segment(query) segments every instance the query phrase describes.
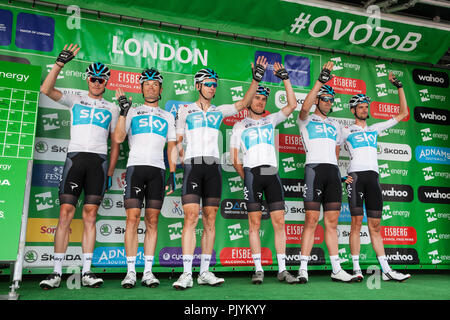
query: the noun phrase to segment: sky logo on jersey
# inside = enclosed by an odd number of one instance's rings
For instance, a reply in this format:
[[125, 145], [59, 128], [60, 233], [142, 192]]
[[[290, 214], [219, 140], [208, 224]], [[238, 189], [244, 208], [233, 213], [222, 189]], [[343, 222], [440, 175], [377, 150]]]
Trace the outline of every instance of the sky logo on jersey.
[[166, 120], [160, 117], [156, 116], [143, 115], [139, 116], [133, 117], [131, 124], [132, 135], [151, 133], [159, 135], [166, 138], [168, 130], [168, 124]]
[[336, 141], [337, 137], [337, 131], [335, 127], [329, 124], [323, 123], [319, 123], [309, 122], [306, 127], [309, 137], [309, 139], [330, 139]]
[[256, 145], [266, 143], [264, 144], [274, 145], [274, 130], [272, 124], [269, 124], [264, 126], [246, 129], [242, 134], [242, 140], [247, 150]]
[[215, 111], [211, 112], [207, 112], [205, 117], [202, 112], [198, 112], [190, 114], [186, 117], [186, 122], [188, 126], [188, 130], [191, 130], [203, 127], [207, 127], [216, 129], [218, 130], [222, 121], [223, 116], [221, 112], [218, 112]]
[[415, 156], [418, 161], [424, 163], [430, 163], [443, 164], [450, 165], [450, 148], [436, 147], [421, 146], [417, 146], [415, 150]]
[[370, 147], [377, 148], [377, 133], [378, 132], [375, 131], [371, 132], [359, 132], [350, 134], [347, 139], [354, 149], [362, 147]]
[[108, 130], [109, 125], [111, 121], [112, 115], [110, 111], [106, 109], [101, 109], [84, 106], [77, 104], [75, 104], [73, 108], [73, 125], [88, 125], [90, 124], [98, 126], [106, 130]]

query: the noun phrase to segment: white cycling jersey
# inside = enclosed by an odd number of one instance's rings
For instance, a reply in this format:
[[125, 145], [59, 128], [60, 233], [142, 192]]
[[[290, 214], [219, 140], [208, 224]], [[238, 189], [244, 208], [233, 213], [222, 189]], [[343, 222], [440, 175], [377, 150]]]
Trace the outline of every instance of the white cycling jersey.
[[243, 166], [246, 167], [252, 168], [263, 165], [269, 165], [274, 167], [278, 167], [278, 164], [275, 147], [275, 129], [278, 124], [286, 120], [287, 118], [281, 110], [279, 112], [271, 114], [258, 120], [251, 119], [249, 116], [234, 125], [230, 142], [230, 148], [242, 149], [243, 153]]
[[341, 144], [341, 128], [338, 122], [330, 118], [326, 118], [324, 119], [315, 114], [310, 114], [305, 120], [297, 119], [303, 143], [306, 153], [306, 160], [305, 164], [322, 163], [327, 163], [337, 165], [336, 150], [336, 146]]
[[167, 141], [176, 141], [175, 126], [175, 121], [172, 114], [158, 107], [153, 107], [144, 105], [140, 105], [135, 107], [131, 107], [126, 118], [126, 130], [128, 137], [130, 151], [127, 166], [143, 165], [152, 166], [165, 169], [164, 156], [164, 148]]
[[178, 110], [176, 121], [176, 133], [183, 136], [186, 143], [185, 160], [196, 157], [212, 157], [219, 158], [219, 154], [218, 139], [220, 126], [224, 118], [236, 114], [238, 111], [234, 104], [229, 104], [218, 106], [211, 105], [205, 113], [195, 102], [185, 106], [181, 105]]
[[70, 108], [71, 117], [70, 140], [68, 148], [68, 152], [88, 152], [100, 154], [107, 154], [108, 151], [107, 144], [109, 133], [114, 131], [119, 115], [119, 107], [103, 99], [93, 99], [86, 95], [63, 94], [61, 99], [57, 102]]
[[398, 123], [394, 117], [389, 120], [377, 123], [370, 126], [366, 126], [363, 128], [355, 124], [342, 128], [342, 145], [345, 141], [350, 157], [350, 163], [348, 169], [348, 173], [354, 172], [371, 170], [377, 172], [378, 172], [377, 136], [383, 131], [392, 127]]

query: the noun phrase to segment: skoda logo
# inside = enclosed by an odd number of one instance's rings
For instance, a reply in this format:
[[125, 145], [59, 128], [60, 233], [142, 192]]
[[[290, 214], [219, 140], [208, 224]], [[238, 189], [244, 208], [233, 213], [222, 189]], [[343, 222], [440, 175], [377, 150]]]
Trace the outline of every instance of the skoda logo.
[[39, 153], [43, 153], [47, 152], [48, 148], [48, 147], [47, 143], [43, 141], [38, 141], [40, 142], [37, 142], [35, 146], [35, 150]]

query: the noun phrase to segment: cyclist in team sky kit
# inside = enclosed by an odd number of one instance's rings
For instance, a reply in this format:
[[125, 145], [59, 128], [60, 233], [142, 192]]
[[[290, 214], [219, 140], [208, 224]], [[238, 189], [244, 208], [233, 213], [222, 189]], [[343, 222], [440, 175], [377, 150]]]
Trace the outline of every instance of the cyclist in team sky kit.
[[389, 120], [368, 126], [366, 121], [369, 117], [369, 111], [370, 97], [363, 94], [358, 94], [352, 97], [349, 102], [349, 107], [355, 118], [355, 124], [343, 128], [341, 144], [346, 143], [350, 156], [350, 161], [348, 169], [347, 189], [351, 218], [350, 247], [353, 263], [354, 275], [362, 282], [363, 276], [359, 264], [360, 242], [360, 231], [364, 214], [364, 203], [368, 219], [368, 226], [372, 245], [382, 269], [382, 279], [386, 281], [390, 280], [403, 281], [409, 278], [409, 274], [405, 275], [391, 270], [386, 257], [380, 232], [380, 226], [383, 204], [381, 187], [379, 182], [377, 152], [377, 137], [381, 132], [394, 126], [408, 116], [408, 111], [406, 99], [402, 83], [390, 71], [389, 76], [390, 81], [398, 90], [400, 105], [399, 114]]
[[[262, 215], [262, 198], [264, 193], [274, 228], [278, 267], [278, 280], [292, 284], [298, 282], [297, 278], [293, 276], [286, 270], [285, 261], [286, 240], [284, 214], [285, 208], [283, 187], [278, 172], [278, 161], [275, 149], [275, 129], [278, 124], [286, 120], [295, 109], [297, 105], [296, 98], [289, 79], [289, 75], [283, 65], [274, 63], [274, 74], [281, 79], [285, 85], [288, 103], [282, 110], [264, 117], [265, 107], [271, 90], [267, 87], [259, 86], [251, 104], [248, 108], [248, 116], [234, 125], [230, 143], [230, 152], [234, 167], [244, 181], [244, 197], [247, 207], [249, 222], [249, 240], [256, 271], [252, 277], [252, 284], [262, 284], [264, 277], [261, 260], [261, 245], [259, 234]], [[243, 153], [243, 162], [239, 158], [238, 153], [242, 147]]]
[[[202, 69], [195, 74], [194, 79], [196, 88], [199, 92], [199, 97], [197, 101], [186, 106], [181, 106], [177, 112], [176, 125], [177, 143], [179, 147], [180, 157], [184, 163], [184, 172], [182, 194], [182, 204], [185, 217], [182, 235], [183, 272], [173, 286], [177, 290], [192, 287], [193, 283], [192, 276], [192, 262], [196, 243], [195, 228], [198, 222], [200, 207], [200, 200], [202, 200], [202, 209], [203, 231], [201, 245], [202, 249], [200, 271], [197, 284], [219, 285], [223, 283], [225, 279], [216, 277], [209, 269], [210, 261], [215, 239], [215, 219], [220, 202], [222, 187], [221, 167], [219, 163], [219, 150], [218, 141], [220, 124], [224, 118], [235, 114], [250, 104], [256, 92], [259, 83], [262, 79], [267, 66], [266, 57], [258, 57], [256, 64], [253, 69], [253, 79], [250, 86], [243, 99], [233, 104], [217, 106], [211, 104], [216, 92], [219, 77], [216, 72], [210, 68]], [[182, 141], [186, 141], [186, 149], [185, 154], [181, 146]]]
[[[125, 237], [125, 245], [127, 265], [127, 275], [121, 284], [125, 288], [133, 288], [136, 283], [136, 274], [135, 265], [138, 246], [138, 237], [137, 232], [139, 225], [142, 205], [145, 198], [145, 221], [146, 229], [144, 241], [144, 252], [145, 266], [142, 280], [142, 284], [148, 287], [155, 287], [159, 285], [159, 280], [152, 274], [152, 267], [157, 240], [157, 232], [158, 218], [163, 202], [164, 197], [165, 177], [164, 148], [167, 140], [168, 147], [166, 152], [170, 155], [175, 146], [176, 137], [175, 130], [175, 120], [172, 114], [160, 108], [157, 103], [161, 99], [163, 76], [154, 68], [144, 70], [140, 77], [141, 90], [143, 95], [144, 104], [131, 108], [131, 97], [128, 101], [122, 89], [116, 90], [116, 96], [121, 110], [118, 122], [113, 136], [117, 143], [122, 143], [128, 135], [130, 149], [126, 174], [126, 183], [124, 191], [124, 203], [127, 215]], [[176, 163], [172, 161], [172, 157], [168, 157], [170, 170], [168, 183], [173, 193], [174, 185], [174, 175]]]
[[[350, 282], [355, 281], [355, 277], [349, 274], [341, 268], [338, 253], [338, 242], [337, 229], [338, 219], [341, 207], [342, 187], [340, 174], [337, 162], [339, 154], [341, 129], [338, 122], [328, 118], [334, 99], [335, 92], [331, 86], [324, 84], [332, 79], [331, 71], [334, 64], [330, 61], [324, 65], [317, 81], [306, 97], [299, 114], [298, 123], [306, 154], [304, 203], [305, 211], [305, 225], [302, 235], [301, 244], [300, 267], [298, 277], [300, 283], [308, 283], [307, 265], [314, 242], [314, 234], [319, 220], [321, 203], [323, 204], [325, 231], [325, 239], [332, 266], [331, 278], [335, 281]], [[313, 104], [317, 105], [313, 114], [308, 114]]]
[[109, 133], [113, 132], [118, 118], [119, 110], [115, 105], [102, 98], [110, 75], [109, 68], [100, 62], [90, 64], [86, 70], [88, 89], [88, 94], [76, 95], [63, 93], [54, 87], [58, 75], [63, 67], [76, 56], [80, 48], [71, 44], [69, 47], [65, 46], [59, 55], [52, 69], [41, 86], [41, 92], [60, 104], [67, 106], [70, 110], [71, 116], [70, 139], [66, 161], [64, 167], [62, 180], [59, 187], [60, 215], [55, 233], [54, 248], [54, 272], [44, 280], [40, 282], [40, 286], [44, 289], [56, 288], [60, 286], [64, 256], [69, 242], [70, 224], [74, 215], [79, 196], [83, 190], [85, 195], [82, 215], [84, 226], [82, 245], [83, 259], [82, 286], [98, 287], [104, 282], [90, 271], [96, 236], [96, 229], [95, 225], [97, 212], [106, 190], [110, 187], [114, 170], [119, 154], [119, 145], [112, 141], [109, 167], [107, 158], [108, 148], [107, 144]]

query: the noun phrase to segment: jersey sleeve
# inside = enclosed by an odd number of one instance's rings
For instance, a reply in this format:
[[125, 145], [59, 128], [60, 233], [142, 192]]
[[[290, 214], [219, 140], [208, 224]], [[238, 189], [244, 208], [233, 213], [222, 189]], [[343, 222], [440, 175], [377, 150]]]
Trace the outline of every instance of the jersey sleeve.
[[177, 111], [177, 113], [175, 121], [176, 134], [184, 136], [185, 135], [186, 117], [186, 113], [187, 107], [182, 105], [180, 105]]
[[342, 142], [341, 140], [342, 138], [342, 129], [340, 124], [336, 121], [334, 121], [334, 124], [336, 128], [337, 133], [336, 140], [336, 145], [340, 146]]
[[349, 130], [348, 126], [346, 126], [342, 128], [341, 131], [340, 141], [339, 145], [343, 145], [346, 141], [347, 138], [349, 134]]
[[135, 113], [134, 110], [136, 109], [134, 108], [132, 106], [127, 114], [125, 124], [125, 131], [127, 134], [128, 135], [130, 134], [131, 124], [132, 119]]
[[119, 108], [115, 105], [113, 104], [111, 109], [112, 117], [110, 125], [110, 133], [113, 133], [115, 129], [118, 120], [119, 114]]
[[396, 119], [393, 116], [392, 118], [386, 121], [380, 122], [372, 125], [370, 128], [377, 131], [379, 135], [382, 131], [383, 131], [388, 129], [394, 126], [398, 123]]
[[168, 142], [172, 142], [176, 141], [176, 133], [175, 124], [175, 120], [172, 114], [170, 113], [169, 112], [168, 119], [168, 131], [167, 140]]
[[277, 112], [269, 115], [268, 117], [271, 117], [271, 121], [275, 127], [279, 124], [285, 121], [288, 118], [281, 110]]
[[219, 111], [223, 113], [224, 118], [227, 117], [231, 116], [239, 112], [238, 111], [236, 108], [235, 104], [223, 104], [225, 105], [221, 105], [216, 108]]
[[79, 97], [76, 95], [69, 94], [63, 93], [61, 99], [57, 101], [58, 103], [68, 107], [71, 108], [72, 108], [76, 101], [76, 99]]
[[230, 141], [230, 148], [240, 149], [240, 141], [242, 130], [241, 131], [241, 126], [239, 122], [237, 122], [233, 127], [233, 128]]
[[306, 126], [309, 120], [309, 116], [310, 117], [309, 115], [305, 120], [301, 120], [300, 117], [297, 117], [297, 122], [299, 129], [300, 129], [305, 126]]

